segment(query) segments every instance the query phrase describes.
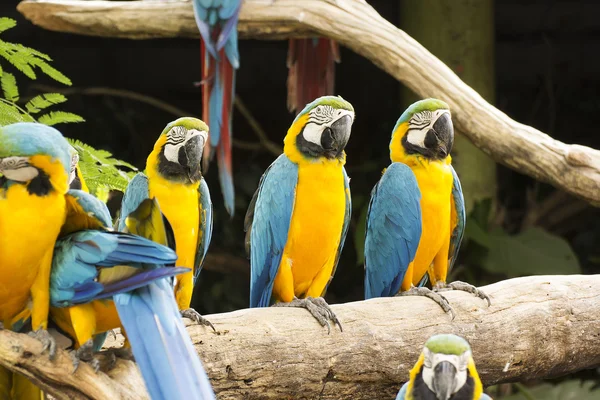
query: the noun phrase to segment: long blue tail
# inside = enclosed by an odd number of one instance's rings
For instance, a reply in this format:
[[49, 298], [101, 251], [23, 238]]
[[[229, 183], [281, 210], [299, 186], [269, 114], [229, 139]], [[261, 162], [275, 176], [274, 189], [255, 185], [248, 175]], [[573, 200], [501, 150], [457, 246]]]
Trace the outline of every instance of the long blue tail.
[[186, 330], [175, 300], [172, 287], [166, 279], [160, 279], [145, 287], [137, 289], [133, 292], [115, 295], [114, 299], [121, 321], [131, 345], [136, 362], [139, 366], [148, 391], [153, 400], [188, 400], [192, 399], [213, 400], [215, 396], [209, 381]]

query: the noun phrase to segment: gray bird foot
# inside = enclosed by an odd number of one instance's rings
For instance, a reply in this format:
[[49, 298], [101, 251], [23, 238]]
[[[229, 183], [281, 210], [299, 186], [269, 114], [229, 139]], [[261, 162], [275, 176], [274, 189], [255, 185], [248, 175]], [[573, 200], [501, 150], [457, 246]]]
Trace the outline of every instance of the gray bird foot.
[[200, 315], [197, 311], [192, 308], [187, 308], [189, 309], [183, 310], [181, 312], [181, 316], [187, 318], [191, 319], [193, 321], [197, 324], [211, 327], [216, 333], [216, 330], [211, 322], [206, 319]]
[[42, 353], [48, 350], [49, 357], [51, 361], [54, 361], [56, 354], [56, 342], [54, 337], [52, 337], [50, 333], [45, 329], [39, 329], [28, 333], [29, 336], [34, 338], [41, 342], [43, 346]]
[[482, 299], [487, 301], [488, 307], [492, 304], [489, 296], [479, 289], [472, 285], [461, 281], [456, 281], [449, 283], [439, 281], [434, 285], [433, 290], [437, 292], [441, 291], [456, 290], [464, 291], [472, 294]]
[[121, 347], [123, 348], [110, 348], [101, 352], [101, 354], [106, 355], [108, 359], [108, 362], [105, 370], [109, 371], [113, 369], [116, 365], [118, 358], [133, 361], [135, 361], [131, 348]]
[[71, 357], [73, 365], [73, 369], [72, 373], [75, 373], [79, 367], [81, 361], [86, 362], [93, 368], [96, 373], [99, 371], [100, 366], [100, 362], [95, 356], [94, 347], [94, 343], [92, 339], [90, 339], [77, 349], [70, 352]]
[[445, 313], [449, 313], [453, 321], [455, 317], [455, 313], [453, 309], [446, 298], [440, 294], [425, 287], [418, 287], [412, 286], [408, 291], [400, 292], [395, 296], [421, 296], [426, 297], [433, 300], [442, 308]]
[[327, 327], [329, 335], [330, 334], [331, 328], [329, 321], [331, 321], [339, 327], [341, 332], [344, 332], [341, 324], [337, 317], [323, 297], [308, 297], [304, 299], [293, 298], [295, 299], [288, 303], [282, 302], [274, 304], [273, 307], [289, 307], [304, 308], [309, 311], [314, 318], [319, 322], [322, 327]]

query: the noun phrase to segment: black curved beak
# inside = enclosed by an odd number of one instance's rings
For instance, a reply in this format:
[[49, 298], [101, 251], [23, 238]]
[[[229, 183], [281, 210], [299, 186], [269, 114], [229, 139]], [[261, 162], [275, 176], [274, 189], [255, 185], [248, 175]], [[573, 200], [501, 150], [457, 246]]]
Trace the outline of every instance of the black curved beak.
[[432, 128], [435, 132], [436, 136], [438, 139], [438, 157], [442, 159], [447, 157], [450, 153], [453, 147], [454, 133], [452, 121], [450, 116], [448, 113], [444, 113], [437, 119]]
[[438, 400], [448, 400], [454, 392], [456, 369], [449, 361], [443, 361], [436, 365], [434, 369], [433, 386], [436, 396]]
[[[191, 182], [196, 182], [200, 180], [202, 176], [201, 169], [201, 163], [203, 151], [205, 143], [205, 138], [199, 134], [189, 139], [182, 148], [185, 154], [185, 164], [181, 164], [186, 166], [188, 176]], [[181, 150], [180, 152], [180, 160], [181, 158]]]
[[330, 128], [325, 129], [321, 138], [321, 145], [325, 151], [326, 158], [338, 158], [342, 153], [349, 140], [350, 134], [351, 133], [352, 119], [349, 115], [344, 115], [332, 124]]

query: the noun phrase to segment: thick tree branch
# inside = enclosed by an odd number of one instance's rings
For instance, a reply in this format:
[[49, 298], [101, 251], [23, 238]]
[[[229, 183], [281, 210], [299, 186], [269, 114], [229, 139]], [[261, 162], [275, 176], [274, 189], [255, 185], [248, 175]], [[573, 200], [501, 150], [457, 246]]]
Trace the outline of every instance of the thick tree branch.
[[[461, 80], [443, 63], [413, 39], [380, 16], [371, 6], [361, 0], [245, 0], [240, 17], [239, 29], [241, 38], [280, 39], [296, 36], [319, 35], [330, 37], [367, 58], [421, 96], [437, 97], [449, 102], [456, 126], [476, 145], [499, 162], [519, 171], [563, 189], [595, 205], [600, 205], [600, 152], [583, 146], [564, 144], [533, 128], [515, 121], [491, 105]], [[142, 39], [161, 37], [198, 37], [191, 4], [187, 2], [141, 2], [54, 0], [27, 0], [19, 3], [18, 10], [34, 23], [47, 29], [89, 35]]]
[[[333, 328], [330, 336], [305, 310], [284, 308], [251, 309], [206, 316], [217, 327], [217, 333], [200, 326], [187, 327], [220, 399], [309, 398], [351, 398], [355, 399], [392, 398], [408, 375], [426, 339], [434, 333], [458, 333], [471, 343], [479, 372], [485, 385], [505, 382], [553, 377], [600, 365], [600, 275], [523, 277], [496, 283], [483, 288], [492, 298], [492, 306], [488, 308], [482, 300], [464, 292], [448, 292], [447, 296], [458, 315], [454, 321], [429, 299], [413, 297], [377, 299], [332, 306], [343, 324], [344, 332]], [[40, 345], [36, 340], [9, 332], [0, 332], [0, 364], [35, 377], [50, 393], [95, 398], [113, 398], [117, 394], [130, 398], [141, 398], [144, 394], [137, 369], [131, 362], [120, 361], [110, 375], [120, 380], [112, 381], [103, 373], [95, 375], [86, 364], [73, 376], [69, 357], [61, 351], [55, 365], [40, 353]]]

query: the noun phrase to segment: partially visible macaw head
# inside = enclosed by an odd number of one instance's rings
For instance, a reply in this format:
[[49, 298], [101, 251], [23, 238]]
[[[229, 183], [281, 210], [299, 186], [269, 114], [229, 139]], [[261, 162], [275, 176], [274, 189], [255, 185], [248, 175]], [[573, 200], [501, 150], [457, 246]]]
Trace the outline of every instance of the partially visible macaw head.
[[[168, 124], [163, 131], [155, 144], [154, 149], [148, 159], [148, 164], [155, 163], [158, 171], [165, 179], [187, 183], [195, 183], [201, 180], [201, 162], [204, 147], [207, 141], [209, 128], [204, 122], [198, 119], [190, 117], [182, 117]], [[154, 157], [158, 157], [158, 161], [154, 161]]]
[[441, 334], [430, 337], [425, 344], [422, 355], [423, 359], [422, 378], [425, 384], [436, 396], [438, 400], [448, 400], [455, 394], [460, 391], [467, 391], [471, 393], [471, 397], [463, 397], [466, 398], [474, 398], [472, 395], [475, 391], [479, 392], [478, 399], [481, 392], [481, 384], [478, 376], [472, 376], [476, 373], [470, 346], [466, 340], [458, 336], [451, 334]]
[[402, 155], [420, 155], [430, 160], [444, 160], [451, 152], [454, 140], [454, 131], [449, 106], [444, 102], [437, 99], [430, 98], [415, 102], [405, 110], [397, 122], [394, 128], [390, 145], [392, 160], [397, 162]]
[[60, 132], [54, 128], [38, 123], [22, 122], [0, 127], [0, 173], [13, 182], [26, 183], [31, 182], [28, 186], [35, 194], [42, 195], [48, 193], [51, 184], [54, 189], [66, 193], [68, 186], [68, 181], [71, 170], [72, 153], [70, 145]]
[[350, 137], [351, 128], [355, 115], [353, 106], [348, 102], [339, 96], [323, 96], [306, 105], [304, 109], [297, 115], [284, 141], [284, 153], [289, 156], [298, 152], [306, 158], [319, 158], [323, 157], [330, 160], [344, 158], [344, 150]]
[[70, 189], [82, 190], [82, 191], [90, 193], [84, 179], [83, 175], [79, 166], [79, 155], [77, 150], [71, 145], [71, 168], [69, 178], [69, 185]]

